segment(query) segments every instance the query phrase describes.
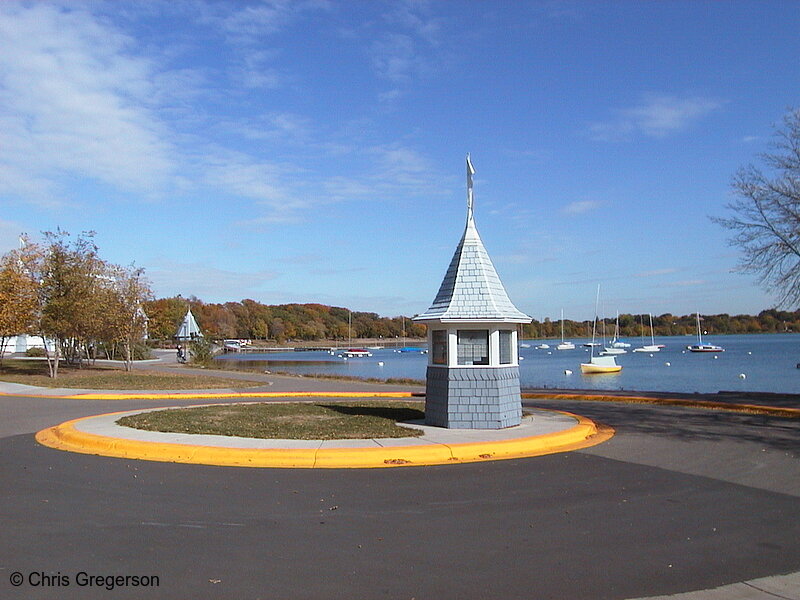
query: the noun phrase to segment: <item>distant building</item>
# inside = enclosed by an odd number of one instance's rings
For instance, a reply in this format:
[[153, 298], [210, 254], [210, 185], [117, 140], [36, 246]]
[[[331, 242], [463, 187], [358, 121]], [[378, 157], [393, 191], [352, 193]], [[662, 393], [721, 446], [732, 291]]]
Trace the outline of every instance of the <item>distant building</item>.
[[[8, 339], [4, 351], [5, 354], [11, 354], [18, 353], [23, 354], [30, 348], [45, 348], [45, 340], [39, 336], [20, 334], [22, 335], [13, 336]], [[50, 340], [46, 340], [48, 350], [53, 351], [54, 349], [54, 342]]]
[[204, 337], [191, 310], [188, 310], [179, 328], [174, 337], [180, 342], [190, 341]]

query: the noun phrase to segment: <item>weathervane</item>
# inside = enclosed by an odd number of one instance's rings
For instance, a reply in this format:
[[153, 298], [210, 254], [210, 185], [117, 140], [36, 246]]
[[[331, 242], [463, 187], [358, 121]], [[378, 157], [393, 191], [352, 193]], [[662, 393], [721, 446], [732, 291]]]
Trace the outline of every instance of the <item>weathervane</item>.
[[475, 171], [470, 159], [470, 155], [468, 152], [466, 159], [467, 181], [467, 222], [471, 221], [473, 218], [473, 178]]

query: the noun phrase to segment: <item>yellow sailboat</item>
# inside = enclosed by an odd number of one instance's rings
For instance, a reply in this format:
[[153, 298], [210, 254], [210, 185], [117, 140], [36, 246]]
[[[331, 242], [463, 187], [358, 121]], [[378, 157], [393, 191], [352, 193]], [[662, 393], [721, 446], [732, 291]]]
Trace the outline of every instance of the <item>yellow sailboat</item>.
[[614, 355], [594, 356], [594, 345], [596, 334], [597, 311], [599, 303], [599, 296], [600, 286], [598, 285], [597, 293], [595, 317], [593, 325], [592, 336], [592, 343], [589, 363], [581, 363], [580, 366], [582, 374], [603, 374], [616, 373], [622, 371], [622, 366], [617, 364]]

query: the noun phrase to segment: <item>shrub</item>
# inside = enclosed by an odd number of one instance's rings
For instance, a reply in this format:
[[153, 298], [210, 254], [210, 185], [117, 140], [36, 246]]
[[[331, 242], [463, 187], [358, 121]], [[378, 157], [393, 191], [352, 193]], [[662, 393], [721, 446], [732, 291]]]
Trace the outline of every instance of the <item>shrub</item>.
[[133, 360], [143, 360], [152, 359], [152, 354], [151, 349], [146, 343], [142, 342], [140, 343], [136, 343], [132, 345], [131, 352]]
[[201, 338], [190, 342], [189, 347], [190, 358], [192, 363], [201, 366], [207, 366], [212, 363], [214, 356], [213, 346], [212, 343], [204, 338]]
[[25, 355], [28, 357], [45, 357], [46, 355], [44, 348], [40, 347], [31, 347], [26, 350]]

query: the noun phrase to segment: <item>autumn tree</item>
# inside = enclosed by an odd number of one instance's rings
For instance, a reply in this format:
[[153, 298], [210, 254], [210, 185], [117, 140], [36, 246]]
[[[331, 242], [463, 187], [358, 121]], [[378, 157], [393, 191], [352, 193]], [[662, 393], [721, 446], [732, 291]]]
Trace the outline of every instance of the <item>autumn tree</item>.
[[167, 340], [172, 339], [186, 313], [188, 308], [186, 300], [179, 297], [162, 298], [145, 302], [144, 309], [149, 319], [148, 326], [148, 331], [150, 339]]
[[800, 110], [792, 110], [785, 116], [783, 128], [776, 131], [772, 151], [761, 155], [765, 170], [751, 164], [739, 170], [733, 180], [732, 186], [736, 199], [727, 205], [733, 216], [724, 218], [716, 217], [711, 219], [734, 233], [729, 243], [740, 248], [743, 254], [739, 264], [742, 271], [756, 274], [766, 289], [777, 296], [779, 305], [798, 305], [800, 301]]
[[144, 310], [144, 303], [153, 297], [149, 282], [144, 276], [143, 270], [132, 267], [111, 267], [107, 284], [101, 292], [107, 299], [104, 309], [104, 319], [106, 326], [104, 338], [110, 343], [118, 343], [122, 346], [126, 372], [132, 370], [134, 345], [144, 339], [147, 334], [148, 318]]
[[0, 258], [0, 359], [1, 361], [9, 339], [14, 336], [33, 332], [37, 321], [38, 309], [37, 283], [34, 276], [36, 263], [40, 257], [40, 252], [38, 247], [26, 241], [19, 250], [12, 251]]
[[46, 244], [42, 255], [38, 279], [39, 327], [43, 338], [50, 338], [55, 342], [52, 354], [45, 346], [50, 376], [56, 379], [61, 356], [72, 359], [79, 355], [82, 343], [89, 339], [98, 328], [97, 291], [106, 273], [106, 264], [99, 258], [97, 246], [93, 242], [93, 232], [84, 232], [73, 240], [68, 232], [58, 230], [54, 232], [45, 232]]

